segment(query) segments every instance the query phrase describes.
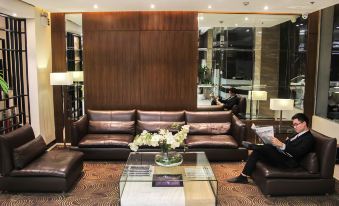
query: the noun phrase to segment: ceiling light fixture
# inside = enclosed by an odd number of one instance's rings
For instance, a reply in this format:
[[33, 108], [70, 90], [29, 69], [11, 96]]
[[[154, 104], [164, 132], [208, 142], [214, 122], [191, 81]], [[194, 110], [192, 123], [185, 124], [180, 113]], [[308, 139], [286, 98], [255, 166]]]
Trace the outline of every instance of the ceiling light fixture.
[[245, 6], [249, 5], [249, 3], [250, 2], [246, 1], [244, 2], [243, 3], [244, 7]]
[[266, 6], [265, 5], [264, 10], [268, 10], [269, 8], [270, 7]]
[[94, 4], [93, 7], [94, 9], [98, 9], [98, 5], [96, 4]]
[[208, 9], [211, 9], [213, 7], [210, 5], [208, 5]]
[[151, 9], [154, 9], [155, 7], [154, 3], [153, 5], [152, 3], [150, 6]]

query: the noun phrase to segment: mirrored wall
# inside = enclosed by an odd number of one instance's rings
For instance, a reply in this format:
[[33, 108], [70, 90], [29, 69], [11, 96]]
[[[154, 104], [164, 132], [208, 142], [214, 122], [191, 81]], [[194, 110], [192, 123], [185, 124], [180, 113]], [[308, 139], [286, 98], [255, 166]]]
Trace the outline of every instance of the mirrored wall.
[[304, 95], [307, 42], [307, 20], [295, 15], [255, 15], [233, 14], [207, 14], [199, 13], [199, 55], [197, 97], [198, 106], [211, 105], [214, 97], [217, 97], [222, 100], [229, 98], [228, 90], [232, 87], [236, 88], [237, 95], [246, 98], [246, 103], [243, 118], [250, 119], [272, 118], [276, 116], [276, 111], [270, 108], [270, 99], [274, 98], [294, 100], [293, 111], [284, 113], [292, 113], [303, 110], [303, 104]]
[[84, 113], [84, 101], [83, 80], [84, 82], [83, 73], [83, 46], [82, 23], [82, 14], [65, 14], [66, 36], [66, 54], [67, 70], [73, 74], [73, 84], [67, 88], [67, 114], [68, 120], [74, 121], [79, 119]]

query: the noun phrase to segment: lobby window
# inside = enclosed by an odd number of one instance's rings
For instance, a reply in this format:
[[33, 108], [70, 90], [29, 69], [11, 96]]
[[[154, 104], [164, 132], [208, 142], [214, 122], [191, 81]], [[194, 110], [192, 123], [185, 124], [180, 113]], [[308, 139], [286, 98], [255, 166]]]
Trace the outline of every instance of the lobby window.
[[11, 131], [27, 123], [30, 123], [29, 98], [28, 87], [27, 64], [26, 35], [26, 20], [9, 16], [0, 13], [0, 71], [3, 78], [7, 82], [9, 89], [7, 94], [3, 91], [1, 91], [0, 100], [0, 135]]

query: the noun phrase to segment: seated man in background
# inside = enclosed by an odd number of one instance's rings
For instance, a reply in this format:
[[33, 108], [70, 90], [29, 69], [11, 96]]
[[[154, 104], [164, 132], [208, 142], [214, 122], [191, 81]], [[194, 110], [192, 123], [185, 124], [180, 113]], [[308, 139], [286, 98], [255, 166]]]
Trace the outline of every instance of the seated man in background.
[[272, 136], [272, 144], [257, 145], [244, 142], [243, 145], [249, 149], [253, 150], [249, 157], [241, 174], [234, 178], [227, 180], [228, 182], [233, 183], [248, 183], [248, 177], [252, 174], [256, 167], [256, 164], [259, 160], [267, 163], [273, 166], [289, 168], [293, 168], [298, 166], [301, 159], [308, 153], [313, 149], [314, 138], [310, 131], [308, 127], [309, 121], [308, 117], [302, 113], [296, 113], [292, 118], [293, 122], [293, 126], [297, 134], [293, 138], [287, 138], [284, 144], [276, 138]]
[[224, 105], [224, 109], [228, 110], [232, 110], [232, 108], [234, 105], [238, 105], [239, 103], [239, 99], [236, 93], [236, 89], [233, 87], [232, 86], [229, 90], [229, 95], [230, 95], [227, 99], [223, 100], [221, 100], [217, 99], [217, 104], [222, 104]]

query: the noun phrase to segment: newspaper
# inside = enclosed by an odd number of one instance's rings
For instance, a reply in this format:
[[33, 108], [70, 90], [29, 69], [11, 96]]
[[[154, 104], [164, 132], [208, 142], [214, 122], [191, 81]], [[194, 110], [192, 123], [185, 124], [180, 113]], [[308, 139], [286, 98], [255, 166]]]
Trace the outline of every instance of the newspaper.
[[272, 138], [274, 135], [274, 130], [273, 126], [257, 127], [253, 124], [252, 124], [251, 128], [255, 131], [256, 135], [262, 140], [264, 144], [272, 144]]

